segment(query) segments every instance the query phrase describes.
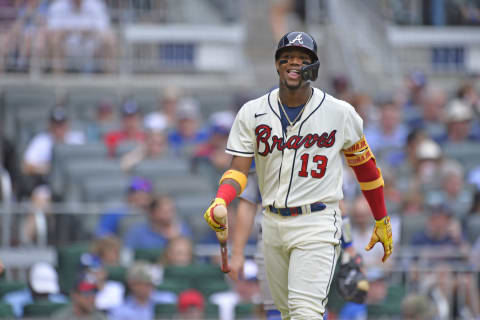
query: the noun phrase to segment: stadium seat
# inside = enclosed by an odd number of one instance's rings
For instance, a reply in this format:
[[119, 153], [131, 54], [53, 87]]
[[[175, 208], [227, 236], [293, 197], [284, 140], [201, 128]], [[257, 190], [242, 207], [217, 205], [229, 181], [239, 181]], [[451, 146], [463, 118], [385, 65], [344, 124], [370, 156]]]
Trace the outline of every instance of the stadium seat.
[[179, 171], [179, 174], [174, 176], [163, 176], [159, 177], [156, 181], [155, 187], [158, 192], [165, 193], [173, 195], [178, 195], [182, 194], [186, 195], [195, 194], [207, 194], [212, 195], [214, 191], [211, 187], [209, 180], [202, 176], [198, 175], [191, 175], [187, 173], [181, 174]]
[[164, 279], [162, 283], [158, 285], [157, 285], [156, 289], [160, 291], [168, 291], [173, 292], [177, 294], [192, 287], [191, 282], [187, 279], [182, 279], [178, 278], [174, 279], [165, 279], [165, 276]]
[[255, 313], [255, 309], [257, 306], [251, 303], [240, 303], [235, 306], [235, 318], [237, 319], [246, 318], [248, 319], [253, 317]]
[[134, 251], [134, 259], [137, 260], [145, 260], [150, 262], [155, 263], [161, 258], [163, 254], [163, 250], [161, 249], [138, 249]]
[[23, 282], [19, 282], [7, 281], [3, 280], [1, 281], [0, 282], [0, 298], [2, 297], [6, 294], [10, 292], [11, 292], [24, 289], [27, 288], [27, 284]]
[[206, 278], [202, 279], [198, 279], [196, 282], [194, 287], [201, 292], [205, 297], [209, 297], [211, 295], [215, 293], [221, 292], [228, 291], [230, 290], [230, 286], [228, 284], [225, 280], [214, 280]]
[[205, 312], [205, 319], [219, 319], [219, 306], [215, 304], [209, 303], [206, 305]]
[[122, 266], [108, 266], [107, 265], [106, 270], [108, 274], [108, 279], [114, 281], [123, 282], [121, 283], [126, 283], [126, 280], [127, 268]]
[[424, 230], [426, 225], [427, 215], [426, 213], [421, 213], [423, 214], [417, 215], [406, 216], [401, 219], [401, 243], [404, 245], [409, 245], [411, 242], [413, 236], [420, 231]]
[[29, 318], [29, 317], [34, 318], [43, 318], [51, 316], [52, 314], [68, 305], [68, 303], [58, 303], [47, 301], [40, 301], [42, 302], [37, 302], [24, 306], [24, 317]]
[[472, 245], [480, 236], [480, 216], [476, 215], [477, 216], [469, 216], [466, 224], [466, 233], [467, 239]]
[[115, 200], [115, 201], [119, 202], [124, 199], [125, 194], [128, 186], [128, 177], [124, 176], [109, 176], [107, 180], [104, 176], [94, 176], [85, 178], [82, 184], [82, 188], [81, 192], [85, 201], [90, 202], [104, 202], [108, 200], [111, 201]]
[[158, 159], [147, 159], [141, 162], [132, 170], [131, 175], [136, 176], [140, 176], [148, 178], [154, 181], [163, 181], [161, 180], [167, 177], [172, 178], [188, 175], [189, 171], [189, 162], [185, 159], [173, 157], [165, 157]]
[[88, 252], [89, 248], [89, 243], [77, 243], [63, 246], [57, 248], [58, 264], [58, 269], [59, 281], [61, 288], [63, 292], [68, 292], [72, 289], [75, 282], [80, 262], [80, 258], [83, 253]]
[[458, 143], [446, 143], [442, 148], [448, 158], [454, 159], [460, 162], [464, 167], [467, 171], [473, 169], [478, 163], [478, 159], [480, 159], [480, 144], [477, 142], [472, 142], [468, 142]]
[[6, 303], [0, 303], [0, 319], [10, 319], [14, 318], [14, 315], [13, 310], [11, 305]]
[[59, 144], [55, 146], [53, 154], [54, 156], [54, 161], [58, 161], [62, 163], [68, 162], [74, 159], [80, 160], [97, 159], [104, 159], [108, 156], [107, 149], [104, 143], [88, 143], [80, 145], [63, 144]]
[[171, 304], [163, 303], [161, 304], [156, 304], [155, 307], [155, 318], [158, 319], [172, 319], [173, 317], [177, 312], [177, 305], [175, 304]]

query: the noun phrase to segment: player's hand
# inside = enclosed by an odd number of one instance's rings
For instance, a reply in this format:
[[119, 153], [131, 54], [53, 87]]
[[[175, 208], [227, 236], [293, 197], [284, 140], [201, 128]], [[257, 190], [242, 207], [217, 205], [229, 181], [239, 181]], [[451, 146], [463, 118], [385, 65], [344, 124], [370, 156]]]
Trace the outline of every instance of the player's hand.
[[230, 271], [228, 274], [232, 280], [236, 281], [243, 277], [243, 268], [245, 260], [245, 257], [242, 255], [232, 255], [231, 257], [229, 267], [230, 265]]
[[204, 214], [204, 218], [208, 224], [215, 232], [219, 232], [225, 230], [227, 225], [223, 224], [222, 224], [215, 220], [213, 213], [214, 208], [218, 206], [222, 206], [226, 207], [226, 203], [223, 199], [219, 198], [215, 198], [207, 209]]
[[370, 251], [378, 241], [379, 242], [382, 243], [384, 250], [384, 255], [382, 259], [382, 263], [386, 261], [393, 251], [393, 243], [391, 226], [390, 221], [390, 217], [386, 216], [380, 220], [377, 220], [369, 243], [364, 250]]

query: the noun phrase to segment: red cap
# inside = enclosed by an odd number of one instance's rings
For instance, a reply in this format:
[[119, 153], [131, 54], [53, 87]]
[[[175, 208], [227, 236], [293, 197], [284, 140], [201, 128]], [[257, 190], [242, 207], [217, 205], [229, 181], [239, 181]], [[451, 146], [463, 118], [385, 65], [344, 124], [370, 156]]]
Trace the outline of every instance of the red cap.
[[189, 289], [189, 290], [184, 291], [179, 295], [178, 300], [178, 307], [180, 312], [184, 312], [186, 311], [191, 307], [195, 307], [199, 309], [204, 310], [204, 298], [201, 292], [198, 291], [193, 289]]

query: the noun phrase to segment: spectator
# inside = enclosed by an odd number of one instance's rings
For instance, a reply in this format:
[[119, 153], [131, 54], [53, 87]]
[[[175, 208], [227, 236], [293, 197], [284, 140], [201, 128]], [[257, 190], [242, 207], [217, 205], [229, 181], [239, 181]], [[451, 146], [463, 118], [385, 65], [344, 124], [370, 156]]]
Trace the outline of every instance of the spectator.
[[108, 273], [99, 257], [90, 253], [84, 253], [80, 258], [80, 271], [93, 279], [97, 286], [97, 292], [95, 296], [95, 305], [96, 309], [106, 312], [122, 305], [124, 301], [125, 286], [120, 282], [107, 279]]
[[25, 151], [22, 168], [23, 173], [30, 179], [23, 182], [24, 186], [24, 195], [29, 196], [34, 187], [43, 184], [49, 184], [48, 177], [51, 170], [53, 149], [55, 145], [63, 143], [68, 144], [83, 144], [85, 140], [83, 132], [73, 131], [69, 129], [68, 117], [64, 107], [56, 107], [50, 111], [50, 121], [48, 131], [37, 134], [29, 143]]
[[154, 117], [150, 117], [148, 122], [146, 124], [147, 130], [145, 143], [138, 146], [136, 148], [122, 156], [120, 161], [122, 169], [127, 172], [131, 170], [145, 159], [160, 159], [168, 155], [169, 151], [166, 133], [167, 122], [165, 116], [158, 114]]
[[370, 128], [374, 123], [378, 122], [378, 118], [375, 106], [371, 98], [368, 94], [364, 93], [355, 94], [352, 99], [352, 104], [357, 112], [363, 120], [363, 124], [364, 128]]
[[145, 221], [133, 226], [126, 234], [124, 242], [127, 247], [134, 250], [139, 249], [160, 249], [164, 248], [169, 240], [179, 236], [184, 236], [188, 238], [192, 238], [192, 233], [189, 226], [185, 222], [180, 220], [177, 214], [175, 203], [169, 196], [161, 195], [155, 198], [150, 205], [150, 209]]
[[429, 87], [423, 93], [421, 101], [421, 118], [417, 120], [417, 123], [410, 122], [409, 125], [415, 128], [420, 128], [432, 139], [439, 142], [444, 136], [446, 132], [444, 121], [445, 121], [444, 117], [445, 113], [444, 111], [447, 98], [445, 92], [437, 88]]
[[[14, 144], [2, 134], [0, 138], [0, 154], [1, 160], [0, 167], [6, 170], [11, 180], [12, 196], [15, 197], [17, 193], [19, 186], [19, 177], [20, 177], [16, 148]], [[3, 191], [0, 186], [0, 200], [4, 201], [3, 196]]]
[[441, 168], [443, 164], [442, 151], [439, 145], [432, 140], [426, 139], [420, 142], [417, 146], [415, 154], [416, 154], [416, 166], [413, 175], [407, 177], [411, 179], [410, 188], [419, 192], [430, 190], [437, 188], [441, 185], [440, 178], [437, 173]]
[[[469, 246], [462, 234], [461, 224], [453, 217], [453, 213], [447, 205], [443, 204], [438, 204], [429, 208], [429, 215], [425, 226], [425, 230], [422, 230], [413, 235], [410, 242], [412, 246], [424, 247], [419, 253], [425, 258], [431, 257], [431, 261], [461, 260], [468, 255]], [[436, 249], [432, 251], [432, 247], [439, 247], [440, 251]]]
[[136, 261], [129, 269], [127, 273], [127, 281], [129, 289], [131, 293], [127, 298], [123, 305], [115, 309], [110, 313], [109, 318], [113, 320], [129, 320], [133, 319], [138, 320], [154, 320], [154, 307], [156, 303], [176, 303], [176, 295], [168, 292], [159, 292], [155, 291], [155, 286], [156, 280], [154, 277], [154, 272], [152, 267], [149, 263], [141, 261]]
[[466, 142], [469, 140], [474, 140], [475, 138], [472, 134], [472, 128], [473, 112], [470, 106], [467, 105], [459, 100], [453, 100], [448, 104], [447, 109], [447, 133], [446, 140], [447, 144], [453, 144], [462, 142]]
[[111, 131], [117, 127], [117, 120], [114, 111], [114, 107], [112, 102], [108, 100], [101, 100], [98, 104], [96, 110], [95, 117], [93, 121], [87, 125], [86, 132], [87, 138], [89, 142], [98, 142], [103, 140], [105, 133]]
[[183, 320], [200, 320], [204, 319], [205, 305], [205, 299], [202, 294], [202, 293], [194, 289], [189, 289], [180, 293], [178, 299], [178, 316], [174, 319]]
[[50, 189], [45, 186], [37, 186], [32, 192], [30, 204], [31, 207], [29, 212], [23, 220], [21, 225], [20, 234], [20, 240], [23, 245], [31, 245], [35, 243], [38, 245], [44, 245], [51, 244], [53, 240], [52, 236], [55, 232], [55, 227], [56, 219], [55, 215], [51, 214], [51, 205], [52, 197]]
[[23, 309], [25, 305], [41, 301], [48, 301], [58, 303], [68, 303], [68, 298], [62, 294], [60, 294], [60, 291], [57, 272], [52, 265], [46, 262], [37, 262], [31, 266], [28, 275], [28, 288], [8, 293], [3, 297], [4, 302], [11, 304], [15, 317], [19, 318], [23, 318]]
[[137, 214], [145, 214], [149, 209], [150, 203], [152, 199], [152, 185], [149, 180], [139, 177], [133, 177], [131, 180], [126, 193], [126, 202], [123, 206], [111, 210], [101, 215], [98, 225], [97, 225], [95, 233], [97, 237], [103, 237], [113, 235], [120, 235], [126, 227], [121, 225], [121, 221], [127, 217]]
[[381, 104], [380, 108], [380, 120], [377, 126], [365, 130], [365, 135], [368, 139], [370, 146], [376, 153], [379, 158], [383, 157], [390, 163], [394, 165], [401, 156], [399, 150], [401, 150], [405, 144], [408, 133], [406, 127], [403, 125], [399, 108], [393, 101], [386, 101]]
[[109, 151], [110, 156], [117, 156], [117, 147], [123, 143], [143, 143], [145, 139], [145, 134], [141, 127], [141, 120], [140, 111], [138, 105], [136, 101], [131, 99], [127, 99], [123, 104], [121, 108], [122, 110], [122, 127], [118, 130], [107, 133], [104, 139], [106, 145]]
[[210, 117], [210, 128], [209, 139], [204, 143], [197, 146], [193, 156], [193, 171], [198, 172], [207, 173], [212, 180], [212, 187], [218, 186], [218, 179], [229, 166], [231, 161], [231, 156], [225, 153], [226, 144], [228, 140], [228, 136], [235, 117], [231, 112], [227, 111], [213, 113]]
[[288, 18], [289, 14], [293, 7], [293, 0], [269, 0], [270, 8], [269, 13], [270, 23], [273, 33], [274, 41], [278, 41], [289, 29], [288, 22]]
[[405, 297], [402, 302], [402, 319], [407, 320], [434, 320], [435, 311], [430, 300], [427, 296], [419, 294], [414, 293], [406, 296]]
[[394, 318], [400, 316], [401, 312], [402, 312], [401, 305], [403, 298], [403, 291], [391, 284], [389, 282], [384, 271], [380, 268], [372, 268], [367, 270], [367, 274], [366, 275], [369, 282], [369, 288], [366, 300], [368, 318], [376, 319], [387, 318]]
[[106, 318], [104, 314], [95, 308], [95, 298], [98, 291], [98, 287], [94, 278], [88, 275], [82, 275], [76, 283], [70, 294], [72, 304], [54, 313], [52, 319], [59, 319], [81, 320], [85, 319], [94, 320], [105, 320]]
[[462, 220], [467, 215], [472, 203], [472, 193], [470, 189], [466, 187], [464, 179], [464, 171], [461, 165], [455, 161], [445, 161], [439, 173], [442, 182], [440, 191], [430, 192], [427, 196], [427, 203], [436, 203], [443, 202], [447, 203], [452, 210], [456, 218]]
[[[358, 252], [362, 252], [370, 240], [370, 232], [373, 221], [371, 218], [371, 214], [369, 206], [365, 198], [360, 195], [353, 202], [351, 214], [353, 245]], [[383, 255], [383, 249], [379, 246], [375, 246], [369, 253], [368, 255], [364, 255], [364, 263], [366, 270], [367, 268], [377, 266]], [[392, 232], [394, 239], [394, 243], [399, 243], [400, 237], [400, 219], [395, 215], [391, 215]], [[381, 266], [390, 267], [389, 263]]]
[[232, 290], [212, 294], [209, 298], [209, 301], [219, 306], [220, 319], [231, 320], [235, 319], [235, 306], [241, 303], [247, 303], [257, 305], [259, 305], [262, 301], [260, 293], [260, 286], [257, 277], [258, 271], [258, 267], [254, 261], [248, 259], [244, 261], [243, 272], [243, 276], [233, 283]]
[[100, 65], [99, 68], [112, 73], [116, 67], [116, 38], [110, 26], [110, 18], [105, 4], [100, 0], [55, 0], [50, 5], [47, 16], [48, 36], [52, 54], [52, 67], [54, 72], [61, 73], [65, 70], [65, 58], [68, 56], [85, 56], [90, 59], [80, 68], [85, 71], [96, 71], [91, 59], [94, 57], [99, 58]]
[[168, 241], [164, 252], [164, 256], [161, 262], [162, 265], [167, 266], [187, 266], [193, 264], [193, 246], [191, 241], [189, 238], [182, 236], [178, 236], [173, 238]]
[[120, 266], [120, 258], [121, 254], [122, 244], [120, 239], [114, 236], [107, 236], [102, 238], [94, 240], [91, 251], [93, 256], [97, 257], [101, 264], [106, 267], [113, 266]]
[[168, 138], [171, 146], [177, 155], [191, 157], [196, 146], [208, 140], [208, 134], [206, 130], [199, 129], [201, 116], [198, 102], [192, 98], [184, 98], [179, 101], [177, 109], [177, 119], [176, 126], [170, 133]]
[[166, 123], [167, 131], [175, 127], [177, 120], [177, 109], [181, 95], [181, 91], [176, 87], [167, 87], [163, 89], [162, 95], [158, 102], [157, 110], [153, 111], [145, 116], [145, 124], [151, 121], [157, 117], [166, 118]]
[[[18, 9], [17, 18], [6, 34], [5, 48], [0, 49], [0, 61], [5, 59], [11, 63], [6, 64], [11, 68], [22, 71], [27, 70], [30, 62], [30, 58], [37, 58], [31, 61], [38, 62], [39, 59], [43, 59], [46, 51], [46, 14], [48, 5], [48, 1], [44, 0], [26, 0]], [[11, 56], [17, 56], [17, 59], [7, 59]]]

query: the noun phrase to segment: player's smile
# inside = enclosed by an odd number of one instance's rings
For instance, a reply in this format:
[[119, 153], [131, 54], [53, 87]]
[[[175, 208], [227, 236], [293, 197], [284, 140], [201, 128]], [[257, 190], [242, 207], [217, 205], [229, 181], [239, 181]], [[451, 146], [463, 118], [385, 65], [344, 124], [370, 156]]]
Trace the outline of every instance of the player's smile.
[[303, 81], [300, 70], [303, 65], [307, 65], [311, 63], [311, 59], [307, 53], [304, 50], [292, 47], [285, 50], [279, 57], [277, 64], [278, 69], [281, 81], [288, 87], [299, 87]]

